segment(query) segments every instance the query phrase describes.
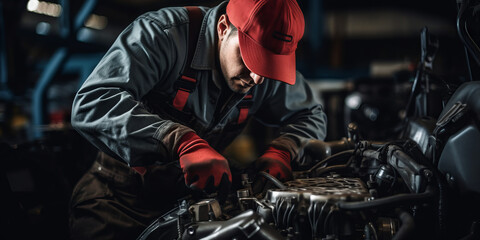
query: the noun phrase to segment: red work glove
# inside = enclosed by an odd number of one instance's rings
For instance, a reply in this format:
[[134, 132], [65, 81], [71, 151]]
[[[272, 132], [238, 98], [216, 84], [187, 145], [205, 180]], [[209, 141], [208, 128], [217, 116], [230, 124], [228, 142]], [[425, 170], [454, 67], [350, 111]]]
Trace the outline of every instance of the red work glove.
[[269, 147], [261, 157], [257, 159], [256, 165], [259, 170], [266, 172], [273, 176], [282, 181], [286, 181], [292, 179], [293, 175], [292, 174], [292, 170], [290, 165], [291, 157], [290, 153], [287, 151], [278, 149], [273, 147]]
[[186, 185], [193, 189], [205, 190], [208, 193], [212, 193], [218, 190], [221, 191], [227, 191], [232, 181], [232, 176], [229, 167], [228, 161], [211, 147], [208, 143], [193, 132], [190, 132], [182, 136], [177, 152], [179, 156], [180, 165], [183, 171]]

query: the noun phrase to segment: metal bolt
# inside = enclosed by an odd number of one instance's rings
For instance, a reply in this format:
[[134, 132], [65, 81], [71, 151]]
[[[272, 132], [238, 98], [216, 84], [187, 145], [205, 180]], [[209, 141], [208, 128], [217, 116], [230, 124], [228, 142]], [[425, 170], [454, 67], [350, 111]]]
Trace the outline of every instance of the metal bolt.
[[192, 236], [193, 235], [195, 234], [195, 228], [192, 226], [190, 226], [189, 228], [188, 226], [187, 233]]
[[250, 193], [249, 195], [249, 190], [247, 189], [239, 189], [241, 190], [237, 190], [237, 197], [242, 198], [249, 197]]

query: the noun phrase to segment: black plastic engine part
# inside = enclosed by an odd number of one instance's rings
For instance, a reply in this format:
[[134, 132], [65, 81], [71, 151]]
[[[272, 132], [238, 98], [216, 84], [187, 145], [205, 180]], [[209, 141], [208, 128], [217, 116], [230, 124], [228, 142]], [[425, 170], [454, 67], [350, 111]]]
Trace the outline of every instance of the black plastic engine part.
[[182, 235], [182, 239], [229, 239], [260, 239], [270, 240], [285, 239], [280, 233], [266, 223], [263, 218], [252, 210], [248, 210], [237, 216], [226, 221], [197, 222], [187, 227]]

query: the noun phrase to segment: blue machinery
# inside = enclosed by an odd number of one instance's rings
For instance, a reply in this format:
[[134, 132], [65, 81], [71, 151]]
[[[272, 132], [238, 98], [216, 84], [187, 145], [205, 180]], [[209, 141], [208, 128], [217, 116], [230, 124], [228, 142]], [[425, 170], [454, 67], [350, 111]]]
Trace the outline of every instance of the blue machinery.
[[[69, 56], [70, 50], [68, 46], [64, 45], [57, 49], [47, 64], [38, 81], [35, 87], [32, 100], [32, 134], [33, 139], [38, 139], [42, 137], [43, 133], [41, 127], [43, 123], [44, 114], [45, 110], [44, 97], [48, 86], [56, 75], [63, 69], [65, 68], [66, 60], [71, 57]], [[69, 0], [60, 0], [60, 4], [62, 5], [63, 12], [60, 17], [61, 35], [64, 40], [72, 40], [76, 39], [77, 32], [79, 31], [85, 21], [90, 15], [97, 3], [97, 0], [86, 0], [82, 7], [75, 18], [73, 24], [70, 22], [69, 5]]]

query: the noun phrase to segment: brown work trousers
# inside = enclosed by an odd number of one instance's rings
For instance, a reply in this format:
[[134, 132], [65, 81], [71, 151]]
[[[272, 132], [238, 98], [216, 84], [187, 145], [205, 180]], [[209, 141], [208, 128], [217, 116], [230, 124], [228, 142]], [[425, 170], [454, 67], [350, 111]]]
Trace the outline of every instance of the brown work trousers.
[[91, 168], [87, 171], [74, 188], [71, 199], [69, 220], [70, 234], [70, 239], [136, 239], [147, 226], [164, 213], [173, 208], [179, 199], [189, 194], [188, 190], [185, 186], [183, 175], [180, 168], [174, 163], [151, 168], [143, 177], [124, 163], [110, 157], [104, 153], [99, 153]]

